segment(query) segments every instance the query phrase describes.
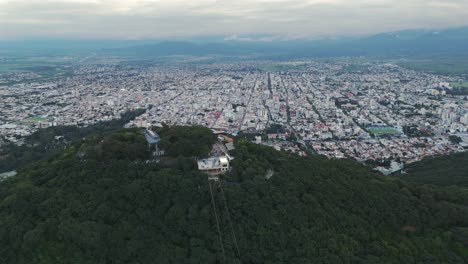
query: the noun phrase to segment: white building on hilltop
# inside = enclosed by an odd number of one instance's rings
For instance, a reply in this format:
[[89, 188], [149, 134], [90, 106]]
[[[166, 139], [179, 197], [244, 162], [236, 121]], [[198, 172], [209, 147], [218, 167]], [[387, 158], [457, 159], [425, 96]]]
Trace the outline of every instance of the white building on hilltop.
[[161, 149], [158, 148], [158, 144], [161, 140], [161, 139], [158, 133], [149, 129], [146, 129], [144, 132], [145, 138], [147, 142], [150, 149], [153, 149], [152, 146], [154, 146], [154, 148], [153, 155], [156, 156], [163, 156], [165, 153], [165, 151]]
[[221, 174], [226, 172], [229, 171], [230, 167], [229, 161], [227, 157], [225, 156], [221, 156], [219, 157], [213, 157], [205, 159], [202, 159], [197, 161], [198, 169], [201, 171], [211, 174]]

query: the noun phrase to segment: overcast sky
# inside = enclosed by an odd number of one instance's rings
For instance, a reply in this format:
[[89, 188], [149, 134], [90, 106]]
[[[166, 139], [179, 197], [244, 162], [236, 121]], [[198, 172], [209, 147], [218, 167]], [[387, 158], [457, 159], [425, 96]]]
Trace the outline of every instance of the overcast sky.
[[0, 0], [0, 39], [43, 38], [138, 39], [154, 39], [208, 35], [223, 35], [230, 39], [241, 38], [245, 35], [254, 34], [269, 34], [283, 38], [312, 38], [367, 34], [417, 28], [442, 28], [468, 25], [468, 0], [132, 0]]

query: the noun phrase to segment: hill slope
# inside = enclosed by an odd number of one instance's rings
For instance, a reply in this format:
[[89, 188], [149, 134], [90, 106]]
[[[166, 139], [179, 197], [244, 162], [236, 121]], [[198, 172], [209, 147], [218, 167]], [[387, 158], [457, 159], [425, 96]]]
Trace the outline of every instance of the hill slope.
[[79, 141], [83, 138], [98, 133], [102, 133], [111, 132], [123, 126], [131, 120], [145, 112], [143, 109], [136, 110], [123, 113], [119, 119], [99, 122], [86, 127], [68, 126], [58, 126], [41, 129], [24, 139], [24, 145], [19, 146], [13, 143], [8, 143], [0, 146], [0, 173], [17, 169], [32, 162], [52, 156], [63, 149], [71, 143]]
[[[459, 263], [468, 261], [467, 248], [455, 240], [454, 227], [468, 227], [468, 213], [465, 207], [448, 201], [430, 190], [410, 187], [401, 182], [376, 176], [356, 162], [327, 160], [320, 158], [302, 158], [245, 142], [238, 142], [234, 169], [219, 185], [212, 183], [214, 197], [220, 222], [221, 239], [225, 255], [218, 237], [207, 177], [195, 170], [193, 162], [186, 158], [178, 158], [176, 164], [169, 167], [145, 161], [150, 157], [143, 136], [139, 130], [121, 130], [114, 133], [90, 138], [66, 149], [60, 156], [39, 162], [21, 169], [17, 176], [0, 183], [0, 258], [3, 263], [155, 263], [218, 263], [233, 263], [239, 258], [245, 263]], [[264, 177], [270, 169], [275, 172], [269, 180]]]
[[430, 184], [438, 186], [449, 186], [454, 185], [460, 187], [464, 187], [468, 188], [468, 152], [463, 152], [445, 156], [431, 157], [426, 158], [419, 162], [410, 164], [407, 169], [407, 174], [402, 176], [402, 179], [411, 182], [418, 184]]

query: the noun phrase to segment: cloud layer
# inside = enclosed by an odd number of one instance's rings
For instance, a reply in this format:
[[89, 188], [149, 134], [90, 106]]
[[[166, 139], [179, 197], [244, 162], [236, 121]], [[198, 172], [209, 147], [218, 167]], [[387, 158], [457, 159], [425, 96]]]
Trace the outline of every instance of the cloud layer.
[[310, 38], [368, 34], [414, 28], [443, 28], [468, 24], [468, 0], [462, 0], [132, 0], [0, 0], [0, 39], [30, 38], [34, 37], [128, 39], [149, 39], [183, 37], [203, 35], [214, 35], [237, 36], [249, 34], [269, 34], [289, 38]]

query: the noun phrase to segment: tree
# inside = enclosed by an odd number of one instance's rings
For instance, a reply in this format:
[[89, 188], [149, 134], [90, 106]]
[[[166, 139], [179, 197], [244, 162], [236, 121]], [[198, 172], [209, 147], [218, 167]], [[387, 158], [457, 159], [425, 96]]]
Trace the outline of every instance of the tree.
[[458, 144], [463, 141], [462, 140], [459, 136], [454, 135], [450, 135], [449, 138], [450, 141], [454, 144]]

